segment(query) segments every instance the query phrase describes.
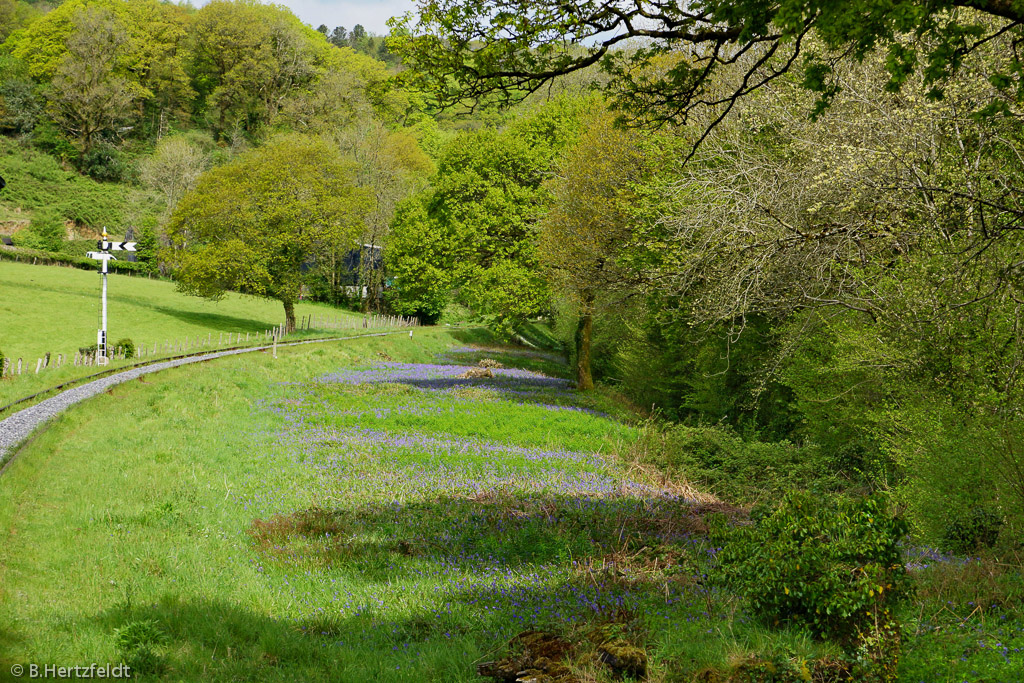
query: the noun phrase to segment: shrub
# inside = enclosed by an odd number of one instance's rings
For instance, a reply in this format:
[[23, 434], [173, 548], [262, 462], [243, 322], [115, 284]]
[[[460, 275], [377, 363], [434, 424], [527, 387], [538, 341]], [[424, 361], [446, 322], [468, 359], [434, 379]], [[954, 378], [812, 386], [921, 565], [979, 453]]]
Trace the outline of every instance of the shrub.
[[948, 524], [943, 535], [943, 549], [947, 551], [962, 554], [967, 554], [978, 551], [982, 548], [989, 548], [995, 545], [1004, 521], [1001, 515], [991, 507], [980, 505], [971, 508], [954, 517]]
[[125, 357], [130, 359], [136, 357], [136, 347], [132, 339], [128, 338], [122, 338], [115, 343], [114, 348], [115, 352], [123, 352]]
[[57, 212], [51, 209], [36, 210], [32, 218], [28, 229], [20, 232], [17, 237], [18, 246], [23, 246], [53, 252], [60, 251], [64, 244], [65, 236], [64, 218]]
[[909, 529], [905, 521], [891, 514], [882, 498], [839, 499], [802, 493], [786, 495], [774, 511], [761, 517], [757, 524], [726, 531], [720, 527], [716, 533], [724, 547], [719, 555], [724, 582], [749, 600], [753, 613], [771, 625], [792, 624], [807, 628], [816, 636], [838, 642], [861, 677], [856, 680], [894, 681], [899, 652], [900, 632], [894, 608], [909, 596], [911, 589], [899, 544]]
[[834, 472], [831, 459], [814, 446], [799, 446], [786, 441], [771, 443], [743, 439], [728, 427], [690, 427], [682, 425], [667, 426], [651, 424], [644, 431], [636, 447], [644, 459], [671, 473], [678, 473], [694, 484], [708, 487], [721, 497], [734, 502], [749, 502], [764, 498], [776, 498], [795, 489], [837, 491], [849, 484]]
[[32, 144], [38, 149], [60, 159], [77, 160], [80, 154], [77, 148], [64, 136], [56, 125], [43, 118], [34, 128], [32, 132]]
[[125, 161], [123, 153], [112, 145], [105, 143], [100, 143], [82, 154], [78, 161], [79, 170], [98, 181], [115, 182], [127, 180], [131, 172], [130, 164]]

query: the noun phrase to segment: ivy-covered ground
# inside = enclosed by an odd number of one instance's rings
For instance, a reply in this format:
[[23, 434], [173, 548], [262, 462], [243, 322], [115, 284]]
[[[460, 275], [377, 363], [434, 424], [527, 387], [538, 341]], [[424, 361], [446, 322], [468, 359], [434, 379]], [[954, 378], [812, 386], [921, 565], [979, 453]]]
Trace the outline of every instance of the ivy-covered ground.
[[[838, 651], [794, 629], [767, 628], [750, 618], [742, 602], [719, 587], [715, 577], [716, 548], [706, 539], [706, 519], [713, 512], [741, 521], [746, 514], [634, 460], [638, 432], [630, 413], [607, 392], [583, 396], [573, 390], [557, 355], [495, 346], [477, 332], [423, 329], [414, 336], [344, 342], [332, 348], [300, 348], [157, 375], [77, 408], [27, 447], [0, 483], [0, 677], [17, 664], [129, 662], [145, 680], [459, 681], [508, 679], [523, 670], [540, 681], [597, 681], [643, 677], [657, 681], [798, 680], [805, 674], [825, 681], [838, 670]], [[901, 678], [910, 681], [1014, 681], [1024, 679], [1018, 574], [985, 564], [914, 548], [906, 557], [920, 592], [903, 617], [907, 628]]]

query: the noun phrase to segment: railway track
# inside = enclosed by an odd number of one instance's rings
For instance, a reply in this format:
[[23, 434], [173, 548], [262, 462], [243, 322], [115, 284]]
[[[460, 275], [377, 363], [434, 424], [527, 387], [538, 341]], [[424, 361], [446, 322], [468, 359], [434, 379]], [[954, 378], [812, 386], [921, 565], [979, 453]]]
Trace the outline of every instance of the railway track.
[[[72, 406], [119, 384], [136, 379], [144, 375], [184, 365], [208, 361], [224, 357], [272, 349], [274, 344], [256, 346], [234, 347], [211, 352], [207, 351], [161, 359], [141, 362], [134, 365], [113, 369], [65, 382], [14, 402], [0, 408], [0, 476], [17, 455], [21, 445], [43, 425]], [[400, 330], [357, 335], [350, 337], [330, 337], [278, 343], [281, 348], [300, 345], [404, 334], [409, 330]], [[13, 408], [54, 392], [58, 392], [51, 397], [12, 413]]]

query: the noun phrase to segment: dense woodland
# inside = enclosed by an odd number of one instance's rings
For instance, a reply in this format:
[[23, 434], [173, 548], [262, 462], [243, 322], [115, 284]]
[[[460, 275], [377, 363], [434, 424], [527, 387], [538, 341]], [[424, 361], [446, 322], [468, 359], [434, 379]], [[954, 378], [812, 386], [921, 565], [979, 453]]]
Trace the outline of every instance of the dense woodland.
[[[392, 38], [304, 25], [284, 8], [245, 1], [215, 0], [199, 9], [142, 0], [70, 0], [58, 5], [3, 0], [0, 60], [0, 171], [9, 182], [0, 203], [19, 247], [78, 254], [77, 237], [106, 225], [119, 235], [129, 226], [146, 246], [140, 268], [176, 277], [184, 290], [212, 298], [229, 288], [281, 300], [287, 313], [301, 293], [341, 303], [344, 254], [361, 244], [384, 245], [386, 271], [360, 274], [379, 306], [432, 323], [469, 316], [514, 339], [528, 320], [550, 319], [583, 389], [612, 388], [652, 419], [640, 450], [664, 469], [739, 503], [772, 502], [794, 489], [839, 495], [881, 493], [908, 523], [913, 539], [954, 552], [1014, 557], [1024, 525], [1024, 315], [1024, 89], [1020, 3], [994, 2], [962, 7], [892, 3], [892, 12], [788, 16], [789, 2], [755, 22], [757, 3], [710, 3], [702, 18], [665, 3], [643, 17], [662, 28], [634, 29], [603, 45], [593, 38], [616, 26], [574, 15], [561, 24], [541, 11], [508, 12], [489, 2], [469, 3], [468, 20], [454, 3], [423, 3], [424, 18], [396, 22]], [[494, 18], [492, 34], [472, 23], [482, 15]]]

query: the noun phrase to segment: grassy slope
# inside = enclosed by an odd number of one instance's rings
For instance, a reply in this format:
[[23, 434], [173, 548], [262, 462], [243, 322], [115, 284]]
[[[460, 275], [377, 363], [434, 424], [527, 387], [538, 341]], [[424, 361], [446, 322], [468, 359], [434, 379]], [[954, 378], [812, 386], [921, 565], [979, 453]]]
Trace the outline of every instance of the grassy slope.
[[[475, 661], [530, 623], [573, 624], [593, 614], [592, 600], [607, 611], [624, 595], [626, 608], [637, 608], [630, 591], [594, 589], [577, 562], [610, 551], [624, 536], [617, 517], [573, 494], [571, 486], [625, 478], [612, 458], [563, 463], [557, 455], [536, 460], [521, 452], [472, 454], [463, 446], [445, 452], [408, 444], [308, 447], [305, 433], [359, 417], [359, 426], [395, 436], [477, 437], [499, 427], [507, 444], [558, 451], [570, 445], [590, 453], [636, 438], [634, 429], [592, 414], [519, 404], [485, 391], [469, 391], [453, 403], [401, 387], [304, 384], [313, 377], [382, 358], [428, 362], [462, 333], [434, 329], [397, 337], [286, 351], [276, 363], [266, 354], [167, 373], [113, 391], [69, 413], [27, 447], [0, 481], [0, 672], [16, 662], [121, 661], [113, 631], [131, 622], [154, 619], [169, 640], [156, 647], [171, 680], [473, 680]], [[663, 586], [643, 589], [644, 615], [662, 639], [666, 623], [690, 624], [665, 653], [703, 659], [723, 656], [725, 643], [694, 648], [710, 625], [701, 615], [708, 603], [691, 599], [666, 606]], [[272, 536], [275, 517], [313, 508], [339, 511], [337, 548], [321, 536]], [[249, 536], [255, 519], [267, 520], [271, 531], [262, 544]], [[528, 496], [522, 489], [545, 481], [554, 483]], [[571, 400], [555, 391], [545, 401]], [[671, 581], [673, 594], [687, 583]]]
[[[579, 493], [593, 480], [626, 481], [627, 475], [609, 452], [635, 438], [635, 429], [586, 412], [554, 410], [582, 399], [557, 389], [514, 400], [493, 391], [465, 387], [449, 394], [423, 393], [402, 385], [310, 382], [315, 378], [390, 361], [436, 362], [436, 353], [481, 333], [424, 328], [414, 335], [283, 350], [278, 361], [263, 353], [165, 373], [117, 389], [69, 412], [28, 447], [0, 480], [0, 681], [15, 663], [119, 662], [132, 655], [118, 648], [115, 632], [129, 624], [153, 621], [165, 638], [151, 646], [152, 663], [165, 680], [477, 681], [474, 665], [522, 629], [537, 626], [581, 637], [585, 622], [616, 622], [609, 628], [649, 648], [652, 680], [690, 680], [706, 667], [721, 669], [753, 652], [803, 657], [821, 655], [821, 648], [797, 633], [767, 631], [750, 622], [735, 599], [704, 587], [708, 548], [686, 535], [680, 508], [631, 495], [602, 503]], [[984, 626], [949, 591], [934, 593], [918, 617], [957, 613], [933, 633], [934, 620], [915, 622], [905, 665], [912, 681], [1019, 680], [1021, 665], [1004, 665], [992, 643], [1020, 648], [1024, 637], [1015, 619]], [[475, 452], [472, 440], [489, 438], [522, 448], [600, 452], [600, 459], [531, 458], [526, 451]], [[608, 681], [607, 669], [591, 665], [589, 674]], [[456, 441], [455, 448], [439, 447], [428, 439]], [[321, 430], [336, 430], [339, 441], [325, 440]], [[550, 363], [525, 360], [550, 372]]]
[[71, 170], [63, 169], [59, 161], [50, 155], [22, 144], [13, 139], [0, 136], [0, 163], [7, 186], [0, 194], [0, 220], [22, 221], [31, 217], [35, 211], [43, 209], [53, 210], [68, 219], [98, 230], [106, 225], [111, 234], [122, 234], [120, 226], [152, 224], [160, 208], [153, 193], [121, 183], [101, 183]]
[[[100, 276], [91, 272], [52, 266], [40, 266], [0, 261], [0, 350], [10, 356], [34, 359], [47, 351], [73, 353], [78, 347], [94, 343], [99, 320]], [[219, 303], [181, 295], [170, 282], [120, 275], [108, 275], [108, 333], [111, 341], [130, 336], [137, 344], [149, 344], [211, 333], [262, 332], [284, 321], [283, 307], [277, 302], [231, 294]], [[301, 303], [296, 306], [296, 317], [312, 314], [353, 315], [319, 304]]]
[[[14, 359], [23, 358], [26, 375], [0, 382], [0, 404], [67, 379], [75, 370], [49, 369], [37, 376], [33, 375], [37, 359], [47, 352], [64, 354], [73, 357], [77, 349], [94, 343], [99, 322], [100, 277], [97, 273], [54, 266], [40, 266], [0, 261], [0, 352]], [[108, 338], [112, 343], [127, 336], [151, 352], [154, 344], [212, 335], [215, 343], [222, 333], [260, 333], [283, 322], [283, 308], [278, 302], [231, 294], [218, 303], [179, 294], [170, 282], [120, 275], [108, 275]], [[302, 303], [296, 306], [297, 319], [309, 315], [340, 317], [356, 315], [320, 304]]]

